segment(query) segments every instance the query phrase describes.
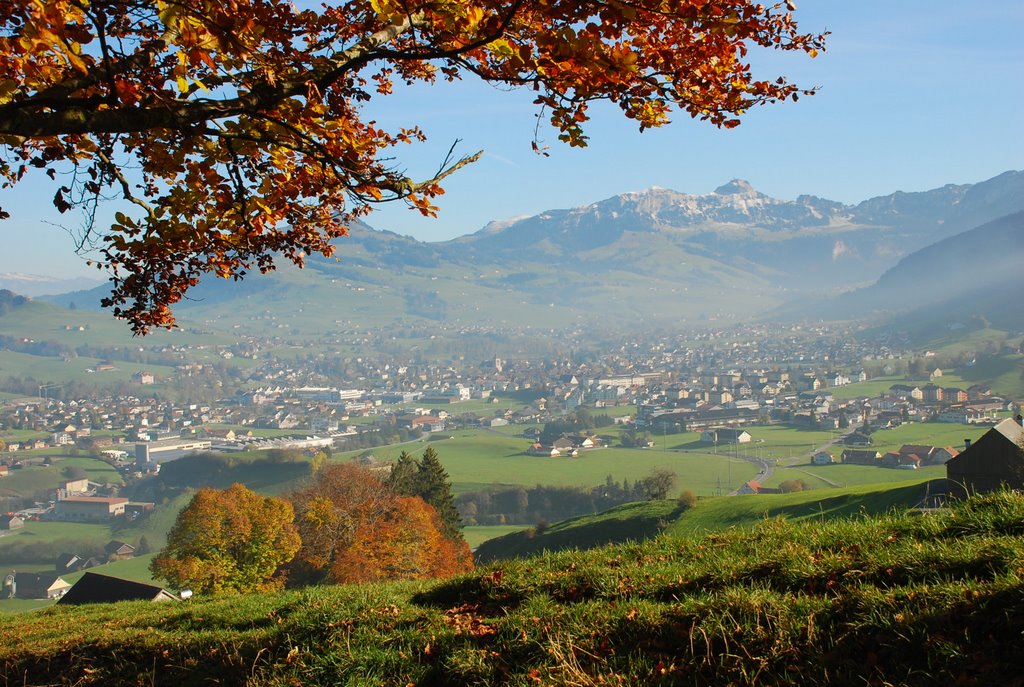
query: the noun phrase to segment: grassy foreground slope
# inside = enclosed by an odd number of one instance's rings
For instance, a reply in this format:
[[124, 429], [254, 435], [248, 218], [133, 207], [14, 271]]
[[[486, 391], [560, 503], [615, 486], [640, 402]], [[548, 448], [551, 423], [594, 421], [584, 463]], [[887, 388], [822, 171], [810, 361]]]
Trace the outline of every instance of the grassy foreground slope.
[[135, 603], [47, 610], [0, 620], [0, 671], [4, 684], [245, 684], [255, 687], [285, 685], [715, 685], [1016, 684], [1024, 670], [1024, 497], [1007, 493], [975, 499], [949, 513], [924, 516], [899, 515], [809, 523], [769, 519], [750, 529], [735, 529], [701, 538], [659, 537], [646, 542], [511, 561], [444, 582], [312, 588], [308, 590], [162, 604]]

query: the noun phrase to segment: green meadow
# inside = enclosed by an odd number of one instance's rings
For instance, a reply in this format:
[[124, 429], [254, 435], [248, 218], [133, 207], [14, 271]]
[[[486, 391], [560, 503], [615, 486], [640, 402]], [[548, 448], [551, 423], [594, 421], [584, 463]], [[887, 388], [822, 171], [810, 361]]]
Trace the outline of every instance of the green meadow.
[[[627, 449], [615, 447], [580, 451], [577, 458], [562, 457], [554, 458], [527, 455], [528, 440], [485, 430], [461, 430], [442, 434], [453, 438], [428, 443], [437, 452], [451, 479], [456, 492], [476, 490], [496, 484], [533, 486], [538, 485], [592, 487], [604, 483], [609, 474], [617, 482], [627, 479], [632, 482], [645, 476], [655, 469], [673, 470], [678, 474], [680, 486], [700, 494], [709, 495], [738, 486], [755, 475], [758, 469], [750, 463], [721, 454], [658, 449]], [[395, 460], [403, 449], [418, 455], [428, 444], [424, 441], [373, 449], [373, 455], [380, 463]], [[335, 459], [353, 457], [363, 452], [356, 451], [335, 455]]]
[[963, 451], [965, 438], [975, 441], [991, 428], [981, 425], [968, 425], [952, 423], [928, 422], [925, 423], [908, 423], [892, 429], [878, 430], [872, 434], [873, 443], [870, 448], [884, 453], [891, 450], [896, 450], [905, 444], [930, 445], [940, 447], [949, 446]]
[[[58, 454], [51, 455], [52, 465], [30, 465], [10, 471], [7, 477], [0, 478], [0, 487], [8, 492], [26, 496], [37, 495], [41, 492], [49, 492], [50, 499], [62, 481], [68, 479], [64, 469], [72, 467], [83, 469], [89, 480], [102, 484], [108, 483], [118, 485], [122, 483], [122, 478], [118, 471], [103, 461], [86, 456], [70, 456]], [[26, 451], [15, 455], [23, 458], [38, 453], [34, 451]]]
[[78, 357], [67, 359], [33, 355], [6, 350], [1, 350], [0, 355], [0, 377], [30, 377], [42, 382], [53, 383], [86, 382], [102, 385], [108, 383], [129, 381], [136, 372], [147, 371], [153, 373], [157, 380], [169, 378], [173, 372], [173, 368], [168, 366], [132, 363], [123, 361], [112, 361], [113, 370], [98, 372], [95, 368], [102, 361], [96, 358]]

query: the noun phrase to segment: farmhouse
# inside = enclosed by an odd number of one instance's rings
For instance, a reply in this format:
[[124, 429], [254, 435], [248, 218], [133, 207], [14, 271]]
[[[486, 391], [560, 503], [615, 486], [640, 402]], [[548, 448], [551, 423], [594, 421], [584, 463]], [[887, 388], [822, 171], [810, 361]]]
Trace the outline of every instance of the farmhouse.
[[558, 457], [562, 455], [560, 450], [552, 446], [542, 444], [538, 442], [531, 445], [527, 452], [528, 455], [549, 457]]
[[15, 587], [15, 598], [26, 599], [51, 599], [60, 598], [72, 586], [55, 573], [34, 573], [22, 572], [13, 574], [13, 583]]
[[24, 520], [20, 517], [16, 515], [5, 514], [5, 515], [0, 516], [0, 530], [12, 530], [24, 527]]
[[872, 442], [870, 435], [858, 431], [854, 431], [844, 437], [841, 441], [844, 445], [853, 446], [869, 446]]
[[76, 496], [58, 500], [55, 505], [54, 516], [57, 520], [85, 522], [100, 522], [123, 516], [129, 500], [125, 498], [113, 497], [94, 497]]
[[836, 462], [835, 461], [834, 457], [831, 453], [824, 451], [819, 451], [812, 456], [811, 461], [812, 465], [830, 465]]
[[841, 457], [842, 462], [848, 464], [878, 465], [881, 458], [881, 452], [874, 450], [869, 450], [847, 449], [842, 452]]
[[1024, 489], [1024, 454], [1021, 447], [1024, 443], [1024, 432], [1018, 415], [1017, 420], [1008, 418], [997, 424], [976, 441], [946, 463], [949, 492], [962, 498], [977, 493], [991, 492], [1006, 487], [1017, 489]]
[[133, 558], [135, 554], [136, 550], [134, 546], [117, 540], [113, 540], [105, 546], [104, 550], [108, 561], [125, 560]]
[[709, 443], [723, 443], [727, 444], [732, 443], [739, 444], [751, 442], [753, 438], [750, 433], [742, 429], [725, 427], [714, 427], [706, 430], [701, 433], [701, 441]]
[[58, 603], [63, 604], [77, 605], [91, 603], [110, 603], [124, 601], [150, 601], [154, 602], [178, 600], [178, 597], [158, 586], [113, 577], [87, 571], [81, 579], [65, 593]]

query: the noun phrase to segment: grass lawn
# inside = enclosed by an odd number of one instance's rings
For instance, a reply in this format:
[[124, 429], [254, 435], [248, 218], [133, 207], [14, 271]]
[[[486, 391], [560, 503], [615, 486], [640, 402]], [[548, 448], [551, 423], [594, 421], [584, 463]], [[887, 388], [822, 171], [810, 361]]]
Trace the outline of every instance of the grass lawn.
[[[128, 560], [112, 562], [92, 568], [88, 571], [124, 579], [151, 584], [161, 584], [160, 580], [154, 580], [148, 570], [149, 563], [157, 554], [153, 553]], [[34, 599], [14, 599], [0, 598], [0, 614], [8, 614], [21, 613], [50, 607], [56, 604], [56, 600]], [[21, 572], [52, 572], [53, 565], [43, 566], [20, 565], [16, 568]], [[86, 572], [81, 571], [61, 576], [65, 581], [71, 584], [76, 583]], [[5, 567], [0, 567], [0, 575], [6, 575], [7, 571]]]
[[[603, 483], [609, 474], [616, 481], [640, 479], [656, 468], [673, 469], [679, 476], [678, 486], [700, 495], [711, 495], [722, 489], [735, 488], [755, 475], [758, 469], [750, 463], [723, 455], [655, 449], [606, 448], [580, 452], [579, 458], [548, 458], [525, 455], [529, 443], [523, 438], [511, 437], [485, 430], [459, 430], [450, 434], [453, 438], [431, 444], [438, 454], [457, 492], [467, 491], [464, 485], [490, 485], [494, 483], [531, 486], [542, 484], [547, 485], [592, 487]], [[373, 453], [378, 461], [394, 461], [403, 449], [419, 455], [427, 444], [423, 442], [374, 448]], [[354, 457], [362, 451], [334, 455], [336, 459]], [[667, 444], [673, 445], [674, 435], [669, 435]]]
[[488, 428], [488, 431], [506, 436], [519, 438], [524, 440], [522, 434], [531, 428], [543, 429], [543, 424], [530, 423], [528, 424], [511, 424], [503, 426]]
[[[456, 494], [479, 490], [496, 484], [533, 486], [538, 484], [588, 487], [603, 483], [608, 474], [616, 481], [641, 479], [657, 467], [673, 470], [678, 474], [678, 488], [690, 490], [703, 497], [729, 492], [757, 474], [756, 466], [735, 456], [736, 452], [779, 461], [775, 473], [765, 486], [774, 486], [786, 479], [802, 479], [814, 488], [821, 488], [917, 480], [944, 475], [943, 467], [926, 468], [918, 472], [889, 470], [867, 466], [837, 465], [811, 468], [808, 458], [811, 449], [840, 436], [834, 431], [800, 429], [782, 425], [748, 427], [756, 441], [738, 447], [730, 445], [710, 446], [699, 441], [698, 433], [653, 434], [654, 449], [627, 449], [614, 447], [581, 452], [578, 458], [544, 458], [525, 455], [528, 441], [520, 436], [523, 426], [509, 426], [492, 429], [470, 429], [441, 433], [442, 439], [431, 443], [448, 471]], [[911, 443], [961, 447], [966, 436], [976, 441], [988, 428], [940, 423], [916, 423], [874, 433], [874, 448], [883, 452]], [[381, 462], [393, 461], [403, 449], [419, 455], [428, 443], [409, 442], [373, 449], [374, 456]], [[355, 457], [361, 450], [335, 455], [337, 460]], [[844, 447], [836, 444], [831, 450], [838, 460]]]
[[78, 467], [83, 469], [87, 474], [89, 480], [101, 484], [109, 483], [117, 485], [123, 483], [122, 477], [118, 470], [101, 460], [87, 456], [78, 456], [56, 455], [52, 458], [54, 463], [52, 467], [56, 467], [63, 473], [64, 469], [70, 467]]
[[[11, 560], [9, 550], [13, 547], [19, 548], [35, 544], [46, 544], [55, 551], [54, 556], [62, 551], [81, 553], [84, 549], [97, 550], [113, 539], [109, 525], [97, 524], [29, 521], [24, 527], [0, 538], [0, 573], [19, 567], [19, 563]], [[37, 566], [25, 566], [24, 570], [30, 570]]]
[[65, 479], [61, 474], [61, 469], [58, 465], [48, 466], [29, 465], [18, 469], [11, 470], [8, 476], [0, 480], [0, 486], [7, 492], [12, 492], [23, 497], [40, 499], [44, 497], [53, 498], [53, 493], [58, 487], [61, 481]]
[[[753, 442], [739, 446], [739, 451], [743, 453], [754, 454], [768, 458], [784, 459], [799, 456], [809, 456], [812, 450], [838, 436], [838, 431], [796, 428], [786, 425], [751, 426], [745, 429], [753, 436]], [[718, 445], [717, 452], [730, 451], [735, 447]]]
[[471, 548], [475, 548], [485, 541], [514, 532], [528, 529], [523, 525], [497, 525], [493, 526], [465, 526], [462, 531], [463, 536]]
[[823, 479], [813, 474], [808, 472], [803, 467], [779, 467], [774, 469], [771, 477], [761, 482], [762, 486], [772, 488], [777, 488], [783, 481], [801, 480], [807, 485], [808, 489], [825, 489], [834, 488], [835, 481], [830, 478]]
[[33, 599], [9, 599], [5, 597], [0, 599], [0, 614], [17, 614], [50, 607], [57, 603], [53, 600]]
[[[776, 486], [784, 479], [802, 479], [816, 489], [821, 482], [828, 486], [836, 485], [843, 487], [908, 482], [918, 482], [928, 479], [945, 478], [945, 466], [930, 466], [914, 470], [903, 470], [863, 465], [836, 464], [825, 466], [813, 466], [809, 465], [793, 466], [776, 472], [766, 486]], [[778, 478], [782, 474], [788, 475], [786, 477]]]
[[945, 356], [954, 356], [962, 353], [982, 350], [987, 343], [994, 342], [1000, 344], [1007, 339], [1008, 333], [1002, 330], [991, 328], [979, 328], [972, 331], [960, 331], [938, 330], [942, 333], [935, 334], [927, 341], [927, 347]]
[[837, 387], [829, 387], [826, 391], [832, 394], [836, 400], [845, 400], [853, 398], [873, 398], [885, 394], [895, 384], [904, 384], [909, 383], [906, 377], [902, 375], [881, 377]]
[[0, 439], [7, 443], [18, 442], [22, 442], [37, 439], [45, 439], [50, 437], [51, 433], [43, 431], [26, 430], [18, 429], [11, 429], [0, 433]]
[[404, 405], [404, 411], [411, 411], [416, 408], [424, 408], [432, 410], [445, 410], [451, 415], [459, 415], [467, 413], [473, 413], [482, 417], [493, 417], [497, 410], [507, 408], [522, 408], [523, 404], [510, 399], [499, 399], [497, 404], [490, 399], [476, 399], [447, 404], [416, 403]]
[[[973, 366], [956, 369], [956, 375], [968, 385], [979, 383], [988, 383], [995, 392], [1013, 398], [1024, 398], [1024, 354], [1010, 354], [1012, 355], [979, 356]], [[945, 375], [940, 379], [944, 384]]]
[[[28, 498], [44, 496], [42, 492], [53, 492], [58, 488], [61, 482], [67, 479], [64, 473], [65, 467], [79, 467], [85, 470], [89, 480], [99, 483], [121, 484], [123, 480], [118, 471], [103, 461], [86, 456], [55, 456], [51, 466], [31, 465], [10, 472], [0, 483], [0, 487]], [[34, 452], [25, 452], [27, 456]], [[50, 493], [49, 498], [54, 496]]]
[[696, 506], [683, 514], [666, 528], [666, 534], [686, 537], [738, 527], [751, 527], [766, 519], [782, 516], [789, 520], [830, 520], [840, 517], [853, 517], [865, 513], [878, 514], [893, 510], [904, 510], [924, 493], [923, 479], [908, 483], [882, 483], [845, 488], [841, 490], [815, 490], [786, 494], [751, 495], [700, 500]]
[[77, 357], [66, 361], [60, 358], [37, 356], [5, 350], [0, 352], [0, 377], [11, 375], [22, 377], [31, 377], [42, 382], [87, 382], [100, 385], [108, 383], [129, 381], [134, 372], [145, 371], [151, 372], [159, 379], [165, 379], [171, 376], [174, 371], [172, 367], [131, 363], [122, 361], [113, 361], [114, 370], [106, 372], [95, 372], [95, 366], [101, 361], [95, 358]]
[[106, 524], [90, 523], [79, 523], [44, 521], [28, 521], [22, 528], [0, 538], [0, 558], [2, 558], [2, 549], [5, 544], [17, 539], [30, 539], [34, 541], [51, 543], [58, 542], [71, 542], [100, 541], [105, 544], [112, 539], [110, 526]]
[[898, 450], [903, 444], [921, 444], [941, 447], [950, 446], [959, 450], [963, 450], [965, 438], [975, 441], [991, 428], [985, 426], [928, 422], [926, 423], [908, 423], [892, 429], [878, 430], [872, 434], [873, 443], [870, 448], [884, 453], [891, 450]]
[[[265, 594], [198, 596], [187, 603], [132, 603], [56, 609], [0, 620], [0, 663], [10, 684], [285, 685], [592, 685], [841, 685], [884, 684], [926, 687], [936, 684], [1010, 685], [1019, 681], [1024, 643], [1019, 565], [1024, 549], [1020, 536], [1024, 505], [1018, 495], [927, 517], [897, 516], [800, 524], [774, 520], [701, 539], [668, 537], [592, 551], [571, 551], [525, 560], [508, 560], [449, 580], [394, 584], [333, 585]], [[811, 520], [843, 507], [837, 503], [794, 503], [791, 508]], [[675, 505], [666, 503], [659, 518], [657, 504], [643, 504], [631, 521], [660, 524]], [[881, 506], [885, 498], [864, 493], [847, 504]]]

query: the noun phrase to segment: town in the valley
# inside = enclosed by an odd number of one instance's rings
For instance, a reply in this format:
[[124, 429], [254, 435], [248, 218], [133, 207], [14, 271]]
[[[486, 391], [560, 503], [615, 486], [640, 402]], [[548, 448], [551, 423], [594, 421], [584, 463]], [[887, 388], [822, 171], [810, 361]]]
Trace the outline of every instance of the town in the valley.
[[[117, 351], [91, 369], [96, 383], [87, 395], [69, 396], [70, 386], [40, 383], [35, 393], [9, 398], [0, 408], [1, 476], [54, 464], [67, 455], [87, 455], [105, 461], [118, 470], [121, 479], [98, 483], [75, 472], [48, 496], [40, 492], [5, 497], [9, 521], [30, 518], [85, 522], [139, 516], [155, 504], [128, 498], [123, 492], [170, 462], [195, 452], [232, 454], [271, 450], [330, 455], [356, 450], [362, 459], [373, 461], [373, 448], [467, 429], [521, 426], [523, 456], [586, 460], [586, 451], [607, 447], [656, 448], [659, 436], [695, 431], [700, 437], [688, 446], [713, 455], [727, 450], [758, 463], [760, 479], [769, 476], [776, 461], [758, 457], [759, 428], [777, 426], [828, 431], [830, 440], [791, 457], [816, 466], [842, 463], [908, 470], [945, 463], [964, 449], [964, 444], [918, 442], [882, 451], [873, 446], [871, 432], [913, 423], [991, 425], [1018, 412], [1017, 401], [947, 370], [969, 371], [980, 356], [1016, 355], [1012, 342], [953, 357], [906, 349], [897, 336], [887, 335], [874, 340], [835, 325], [760, 325], [711, 328], [686, 335], [606, 339], [601, 348], [565, 338], [551, 357], [518, 357], [508, 354], [476, 358], [460, 354], [442, 362], [425, 362], [422, 353], [376, 354], [368, 334], [363, 355], [279, 355], [280, 342], [250, 338], [203, 353], [217, 362], [195, 362], [197, 351], [185, 345], [150, 351], [168, 379], [142, 369], [125, 382], [103, 388], [104, 375], [118, 369]], [[541, 431], [579, 413], [606, 417], [611, 427]], [[729, 493], [752, 493], [777, 491], [753, 479], [726, 485]], [[168, 390], [189, 388], [201, 401]], [[234, 363], [242, 358], [253, 363], [243, 368]]]

